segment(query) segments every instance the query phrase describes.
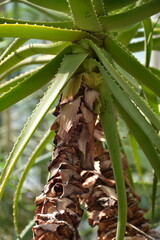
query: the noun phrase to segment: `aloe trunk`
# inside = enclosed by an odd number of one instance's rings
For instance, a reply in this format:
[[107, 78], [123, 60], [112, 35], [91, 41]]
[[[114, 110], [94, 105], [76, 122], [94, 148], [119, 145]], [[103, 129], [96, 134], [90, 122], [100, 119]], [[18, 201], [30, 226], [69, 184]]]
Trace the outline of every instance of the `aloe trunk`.
[[48, 169], [50, 173], [48, 182], [40, 196], [36, 198], [36, 203], [37, 207], [35, 219], [36, 224], [33, 228], [34, 240], [43, 239], [71, 239], [75, 240], [80, 238], [77, 229], [82, 217], [83, 212], [80, 206], [79, 200], [79, 196], [83, 194], [84, 190], [82, 186], [82, 180], [81, 173], [83, 169], [93, 169], [94, 147], [94, 139], [93, 135], [95, 122], [97, 117], [93, 110], [94, 103], [98, 97], [98, 93], [96, 91], [85, 86], [82, 86], [73, 99], [68, 99], [63, 95], [60, 103], [57, 107], [54, 113], [57, 117], [50, 130], [55, 130], [56, 134], [54, 141], [55, 146], [54, 148], [53, 157], [49, 165]]
[[[24, 232], [20, 233], [21, 225], [18, 218], [18, 202], [24, 182], [37, 157], [47, 145], [52, 134], [48, 133], [37, 145], [27, 162], [25, 167], [23, 161], [19, 163], [24, 150], [37, 129], [42, 128], [40, 124], [50, 110], [59, 101], [54, 113], [56, 119], [51, 128], [55, 133], [53, 155], [48, 168], [49, 172], [49, 178], [41, 195], [35, 199], [37, 207], [35, 218], [36, 224], [33, 228], [34, 240], [51, 239], [79, 239], [78, 227], [82, 217], [81, 200], [86, 203], [89, 213], [90, 225], [98, 225], [98, 238], [105, 240], [123, 240], [154, 239], [143, 212], [138, 206], [138, 200], [131, 188], [126, 174], [127, 168], [121, 157], [121, 152], [129, 151], [144, 153], [143, 161], [138, 163], [138, 171], [133, 170], [137, 177], [140, 172], [141, 183], [145, 172], [142, 165], [148, 165], [148, 176], [153, 177], [152, 190], [152, 211], [150, 220], [154, 223], [155, 216], [159, 209], [158, 196], [158, 181], [160, 177], [160, 115], [159, 108], [160, 86], [160, 70], [150, 67], [150, 59], [152, 50], [160, 51], [158, 35], [160, 31], [159, 18], [155, 19], [150, 17], [160, 12], [160, 0], [47, 0], [5, 0], [0, 3], [0, 7], [10, 4], [11, 6], [6, 8], [5, 16], [0, 18], [1, 57], [0, 68], [0, 108], [1, 112], [16, 104], [29, 96], [28, 102], [43, 93], [44, 95], [35, 108], [16, 141], [7, 159], [4, 152], [4, 161], [1, 165], [2, 171], [0, 178], [0, 199], [9, 184], [13, 172], [18, 167], [18, 173], [23, 173], [20, 177], [13, 173], [16, 189], [12, 189], [15, 194], [13, 206], [14, 225], [15, 233], [18, 239], [26, 240]], [[145, 66], [136, 59], [132, 53], [144, 50], [145, 54]], [[9, 18], [12, 14], [12, 6], [20, 11], [22, 19]], [[128, 142], [131, 133], [136, 144], [131, 148]], [[103, 146], [98, 149], [96, 138], [104, 141]], [[100, 171], [95, 168], [96, 162], [100, 163]], [[15, 38], [10, 45], [6, 38]], [[4, 204], [9, 199], [4, 193]], [[33, 64], [40, 64], [39, 68], [34, 68]], [[26, 66], [32, 66], [33, 70], [27, 70]], [[34, 44], [30, 43], [23, 46], [30, 39]], [[2, 215], [6, 217], [6, 212], [2, 210]], [[97, 122], [103, 129], [97, 128]], [[2, 131], [2, 135], [6, 134], [3, 127]], [[128, 134], [123, 134], [125, 128]], [[30, 20], [24, 18], [29, 15]], [[40, 43], [36, 44], [37, 38]], [[145, 38], [141, 41], [139, 37]], [[130, 158], [129, 163], [133, 164]]]

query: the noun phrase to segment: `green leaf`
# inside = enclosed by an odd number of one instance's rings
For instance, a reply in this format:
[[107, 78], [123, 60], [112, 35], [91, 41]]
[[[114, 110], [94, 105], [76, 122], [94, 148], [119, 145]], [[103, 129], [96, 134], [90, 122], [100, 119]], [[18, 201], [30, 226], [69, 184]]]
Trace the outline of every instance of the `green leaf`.
[[[116, 122], [114, 114], [113, 103], [111, 96], [111, 94], [107, 85], [105, 81], [100, 87], [99, 92], [100, 90], [100, 98], [102, 106], [100, 110], [100, 115], [102, 126], [104, 131], [108, 146], [111, 158], [111, 159], [114, 175], [116, 182], [116, 188], [118, 200], [118, 223], [116, 236], [116, 240], [123, 240], [124, 238], [125, 231], [126, 227], [127, 215], [127, 206], [126, 193], [124, 180], [123, 173], [122, 164], [120, 156], [120, 152], [118, 136], [116, 125]], [[103, 76], [103, 71], [104, 71], [103, 67], [99, 64], [98, 67]]]
[[150, 18], [149, 18], [143, 21], [144, 30], [145, 40], [144, 51], [145, 49], [145, 65], [147, 69], [149, 67], [151, 55], [153, 42], [152, 39], [152, 23]]
[[37, 106], [32, 115], [29, 119], [17, 140], [12, 151], [9, 156], [6, 162], [6, 164], [2, 172], [0, 179], [0, 185], [1, 183], [0, 192], [0, 197], [2, 197], [3, 192], [8, 180], [9, 176], [11, 175], [12, 171], [23, 151], [25, 147], [35, 131], [38, 126], [46, 114], [57, 98], [68, 81], [75, 72], [77, 69], [87, 56], [87, 54], [76, 54], [74, 55], [66, 55], [64, 58], [58, 73], [54, 80], [51, 84], [44, 96], [40, 102]]
[[17, 210], [18, 202], [22, 187], [25, 180], [29, 171], [34, 163], [36, 159], [41, 153], [44, 149], [49, 141], [52, 139], [56, 132], [48, 130], [46, 134], [44, 136], [40, 142], [37, 146], [36, 148], [27, 162], [27, 163], [17, 185], [14, 199], [13, 208], [14, 224], [16, 232], [16, 233], [19, 237], [18, 224], [18, 217]]
[[124, 75], [120, 75], [118, 71], [113, 67], [108, 60], [103, 54], [100, 48], [98, 48], [95, 44], [90, 41], [90, 44], [93, 49], [106, 69], [114, 79], [120, 86], [128, 95], [129, 99], [130, 97], [138, 107], [145, 115], [154, 126], [160, 131], [160, 120], [155, 114], [149, 107], [145, 101], [140, 97], [134, 89], [134, 88], [130, 86], [129, 82], [122, 76]]
[[118, 102], [118, 101], [115, 100], [116, 105], [118, 110], [128, 126], [131, 132], [136, 139], [144, 153], [148, 159], [151, 165], [155, 171], [158, 178], [159, 180], [160, 178], [160, 159], [158, 154], [149, 138], [145, 133], [145, 131], [142, 131], [142, 130], [138, 125], [129, 115]]
[[91, 1], [92, 0], [80, 0], [82, 1], [76, 0], [68, 0], [73, 16], [76, 27], [83, 30], [94, 32], [98, 32], [102, 30], [102, 29], [97, 17], [92, 4]]
[[112, 15], [104, 16], [99, 17], [100, 22], [105, 30], [108, 31], [115, 31], [122, 30], [122, 28], [127, 27], [131, 25], [139, 22], [157, 13], [159, 13], [160, 9], [160, 7], [159, 0], [150, 0], [143, 4], [125, 12], [124, 12], [117, 14]]
[[22, 61], [26, 58], [33, 55], [40, 54], [51, 54], [55, 55], [57, 54], [65, 48], [70, 45], [72, 44], [68, 42], [56, 42], [58, 43], [46, 44], [33, 44], [25, 45], [24, 47], [20, 48], [14, 52], [13, 52], [0, 63], [0, 74], [1, 72], [0, 79], [4, 78], [3, 77], [3, 73], [14, 66], [18, 63]]
[[9, 44], [9, 45], [1, 55], [0, 57], [0, 61], [1, 61], [10, 54], [16, 50], [24, 44], [28, 39], [18, 38], [16, 38], [13, 42]]
[[40, 67], [33, 69], [17, 76], [16, 77], [9, 80], [0, 85], [0, 94], [1, 94], [8, 91], [13, 87], [19, 83], [23, 81], [27, 78], [31, 76], [34, 73], [40, 69]]
[[152, 67], [150, 69], [153, 73], [155, 75], [160, 79], [160, 70]]
[[15, 23], [22, 24], [37, 25], [39, 25], [44, 26], [61, 28], [74, 29], [74, 25], [72, 21], [54, 22], [42, 22], [34, 21], [36, 22], [30, 21], [20, 20], [2, 17], [0, 19], [0, 24], [8, 23], [11, 24], [17, 24]]
[[21, 38], [36, 39], [40, 39], [52, 41], [77, 41], [84, 38], [91, 38], [93, 37], [89, 34], [88, 33], [76, 30], [62, 29], [51, 27], [41, 26], [35, 25], [15, 24], [0, 24], [0, 37], [10, 37]]
[[[160, 79], [157, 78], [152, 72], [147, 69], [137, 61], [137, 59], [132, 56], [123, 46], [119, 45], [117, 41], [111, 37], [112, 36], [107, 35], [105, 41], [104, 39], [105, 47], [105, 48], [111, 55], [116, 62], [129, 73], [137, 80], [141, 83], [145, 85], [156, 94], [159, 96], [160, 96]], [[122, 59], [125, 59], [125, 61], [122, 61]]]
[[158, 180], [156, 175], [155, 172], [153, 178], [152, 193], [152, 224], [154, 223], [155, 213], [156, 203], [156, 199], [158, 184]]
[[108, 12], [124, 7], [128, 5], [137, 1], [138, 0], [124, 0], [118, 1], [120, 0], [113, 0], [115, 1], [111, 0], [103, 0], [104, 4], [104, 5], [106, 12]]
[[19, 239], [24, 240], [29, 240], [27, 239], [31, 238], [31, 230], [35, 223], [34, 220], [30, 221], [29, 223], [24, 229], [21, 233], [20, 236], [20, 238], [16, 238], [16, 240], [21, 240]]
[[[128, 45], [128, 49], [132, 52], [136, 52], [143, 51], [144, 49], [144, 41], [137, 41], [139, 42], [132, 43]], [[153, 50], [155, 50], [160, 51], [160, 38], [158, 37], [154, 38], [153, 39]]]
[[[37, 10], [45, 14], [55, 20], [62, 21], [71, 19], [70, 18], [70, 16], [64, 13], [57, 11], [47, 8], [45, 8], [39, 5], [40, 4], [35, 4], [30, 1], [22, 0], [18, 0], [19, 3], [22, 3], [31, 7], [32, 7]], [[12, 1], [8, 1], [10, 2], [14, 2], [16, 0], [10, 0]]]
[[[30, 57], [26, 59], [25, 59], [19, 63], [10, 68], [9, 70], [5, 72], [1, 75], [0, 76], [0, 80], [4, 79], [6, 76], [12, 73], [18, 69], [28, 65], [38, 65], [36, 64], [40, 65], [43, 64], [43, 65], [50, 61], [54, 58], [54, 56], [44, 55], [42, 56], [36, 56]], [[0, 87], [0, 92], [1, 90], [1, 85]], [[8, 81], [7, 82], [8, 84]]]
[[[147, 19], [143, 21], [144, 29], [144, 33], [145, 39], [144, 43], [145, 57], [145, 67], [148, 68], [149, 68], [150, 64], [152, 49], [153, 45], [152, 36], [153, 29], [151, 19]], [[158, 107], [158, 101], [157, 97], [150, 89], [145, 86], [142, 86], [148, 101], [148, 102], [150, 105], [154, 110], [154, 111], [158, 113], [159, 112]], [[156, 128], [156, 125], [155, 126]]]
[[66, 0], [58, 0], [60, 1], [54, 0], [46, 0], [48, 1], [40, 0], [28, 0], [28, 1], [37, 5], [39, 5], [45, 8], [53, 9], [54, 10], [64, 12], [69, 12], [69, 9], [68, 4]]
[[[160, 27], [157, 26], [157, 22], [156, 25], [153, 31], [153, 36], [155, 36], [159, 35], [160, 31]], [[138, 32], [137, 32], [135, 36], [136, 40], [138, 38], [144, 37], [144, 33], [143, 30]]]
[[142, 169], [140, 163], [140, 158], [138, 152], [138, 146], [136, 141], [134, 137], [132, 137], [134, 136], [130, 134], [129, 136], [129, 140], [131, 148], [132, 154], [133, 152], [134, 161], [137, 172], [139, 176], [139, 178], [145, 193], [148, 199], [149, 200], [150, 200], [150, 196], [149, 195], [148, 190], [145, 183], [143, 179], [143, 174]]
[[[43, 67], [39, 69], [40, 70], [36, 72], [29, 77], [27, 78], [23, 81], [19, 83], [14, 87], [12, 88], [7, 92], [3, 94], [0, 98], [0, 111], [2, 111], [10, 106], [23, 99], [26, 97], [39, 89], [51, 80], [57, 72], [63, 57], [65, 53], [70, 52], [71, 52], [70, 47], [69, 47], [65, 49], [53, 59]], [[33, 83], [34, 81], [34, 85]]]
[[110, 90], [115, 98], [123, 108], [128, 114], [146, 134], [152, 143], [153, 144], [154, 144], [160, 152], [160, 138], [157, 134], [153, 127], [148, 122], [138, 109], [125, 93], [122, 91], [109, 74], [104, 70], [100, 72], [102, 73], [102, 75], [108, 86]]
[[92, 3], [94, 8], [96, 12], [97, 17], [98, 16], [102, 16], [105, 15], [105, 11], [104, 7], [103, 0], [92, 0]]
[[122, 32], [118, 33], [117, 38], [118, 42], [122, 43], [123, 45], [128, 46], [128, 45], [131, 40], [135, 35], [137, 31], [141, 25], [142, 24], [139, 23], [135, 24], [130, 28]]

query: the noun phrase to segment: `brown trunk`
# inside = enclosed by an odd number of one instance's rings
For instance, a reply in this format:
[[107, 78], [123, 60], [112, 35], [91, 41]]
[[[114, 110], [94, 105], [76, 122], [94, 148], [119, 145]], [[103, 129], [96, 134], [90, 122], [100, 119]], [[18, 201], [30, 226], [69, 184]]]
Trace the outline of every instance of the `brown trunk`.
[[56, 136], [54, 140], [55, 146], [52, 160], [49, 165], [50, 176], [47, 184], [44, 188], [43, 192], [40, 196], [36, 198], [36, 203], [37, 207], [35, 219], [36, 224], [33, 228], [33, 233], [34, 235], [33, 240], [72, 240], [76, 240], [80, 238], [77, 229], [83, 213], [82, 209], [80, 208], [79, 197], [84, 191], [82, 184], [82, 180], [81, 173], [82, 169], [93, 169], [94, 147], [94, 138], [93, 136], [95, 123], [97, 116], [93, 110], [95, 102], [98, 96], [97, 92], [83, 85], [72, 101], [65, 102], [61, 102], [56, 109], [55, 114], [57, 117], [51, 128], [51, 129], [56, 131]]

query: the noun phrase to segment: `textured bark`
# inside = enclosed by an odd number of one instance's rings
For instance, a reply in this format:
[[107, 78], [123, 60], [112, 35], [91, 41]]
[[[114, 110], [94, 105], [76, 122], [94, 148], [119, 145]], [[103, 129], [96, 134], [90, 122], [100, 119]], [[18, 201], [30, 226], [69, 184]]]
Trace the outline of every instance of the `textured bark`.
[[[118, 207], [114, 176], [108, 151], [103, 151], [103, 153], [94, 159], [99, 163], [99, 172], [91, 171], [86, 172], [83, 176], [83, 187], [88, 189], [89, 187], [90, 191], [83, 195], [83, 200], [87, 207], [89, 214], [89, 224], [93, 227], [97, 225], [98, 227], [98, 240], [114, 240], [116, 235], [117, 221]], [[142, 209], [139, 208], [138, 204], [140, 199], [134, 191], [130, 188], [129, 182], [125, 173], [127, 168], [127, 164], [124, 158], [122, 156], [122, 163], [124, 171], [126, 190], [128, 207], [126, 231], [124, 240], [147, 240], [152, 238], [148, 237], [150, 236], [154, 237], [152, 239], [160, 239], [160, 235], [150, 230], [149, 225], [147, 221], [144, 217], [144, 213]]]
[[93, 169], [94, 147], [94, 139], [93, 135], [94, 131], [95, 123], [97, 116], [94, 112], [94, 104], [98, 96], [97, 92], [83, 85], [72, 101], [61, 101], [57, 107], [55, 113], [54, 113], [57, 117], [51, 128], [51, 129], [56, 131], [56, 136], [54, 140], [55, 147], [54, 149], [53, 158], [50, 163], [48, 168], [50, 173], [50, 176], [48, 182], [40, 196], [36, 198], [36, 202], [37, 208], [35, 218], [36, 226], [33, 227], [33, 233], [34, 235], [33, 240], [61, 240], [59, 239], [68, 240], [76, 240], [80, 238], [77, 229], [83, 213], [82, 209], [80, 208], [79, 197], [85, 191], [89, 190], [82, 187], [82, 180], [81, 173], [82, 169]]

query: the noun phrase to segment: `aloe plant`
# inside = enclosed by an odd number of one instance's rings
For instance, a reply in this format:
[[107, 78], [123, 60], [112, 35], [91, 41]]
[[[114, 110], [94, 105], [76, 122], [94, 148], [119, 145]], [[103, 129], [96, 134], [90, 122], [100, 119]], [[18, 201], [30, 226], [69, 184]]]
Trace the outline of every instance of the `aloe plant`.
[[[159, 134], [160, 128], [159, 110], [158, 108], [160, 92], [160, 73], [158, 69], [150, 68], [151, 50], [160, 50], [159, 39], [160, 25], [150, 17], [160, 11], [160, 5], [159, 0], [125, 0], [121, 1], [99, 0], [54, 0], [50, 1], [26, 0], [5, 0], [0, 6], [7, 6], [14, 3], [27, 6], [46, 16], [47, 21], [42, 22], [16, 19], [6, 17], [0, 17], [0, 38], [16, 38], [1, 54], [0, 61], [0, 82], [0, 111], [3, 111], [40, 89], [45, 92], [43, 97], [29, 118], [9, 155], [1, 174], [0, 181], [0, 195], [2, 199], [8, 181], [30, 139], [55, 102], [59, 99], [57, 119], [52, 128], [56, 132], [55, 143], [55, 152], [64, 152], [65, 160], [69, 153], [75, 161], [65, 163], [63, 170], [61, 155], [56, 155], [49, 167], [50, 173], [50, 178], [47, 185], [49, 190], [53, 182], [61, 181], [61, 185], [55, 185], [53, 189], [58, 189], [55, 195], [46, 190], [35, 200], [38, 206], [35, 218], [37, 225], [33, 227], [34, 234], [33, 239], [80, 239], [77, 230], [82, 214], [79, 203], [79, 198], [83, 198], [83, 183], [82, 171], [92, 171], [92, 177], [100, 177], [105, 184], [104, 177], [94, 172], [94, 158], [98, 155], [94, 141], [99, 141], [94, 134], [96, 130], [96, 118], [101, 126], [100, 133], [105, 136], [106, 146], [109, 152], [115, 184], [114, 186], [116, 194], [114, 206], [116, 215], [114, 219], [114, 235], [105, 235], [102, 229], [99, 230], [99, 239], [114, 239], [119, 240], [136, 238], [140, 234], [141, 239], [153, 239], [147, 228], [136, 226], [134, 231], [127, 231], [126, 227], [130, 218], [126, 216], [130, 201], [126, 191], [132, 191], [128, 184], [126, 169], [122, 163], [121, 155], [125, 147], [120, 135], [121, 130], [118, 126], [120, 121], [124, 121], [127, 126], [129, 134], [139, 144], [134, 144], [133, 151], [137, 151], [137, 146], [139, 145], [146, 156], [154, 173], [153, 196], [153, 210], [155, 205], [157, 182], [155, 179], [160, 179], [160, 138]], [[54, 134], [48, 132], [28, 161], [19, 181], [14, 200], [14, 223], [17, 236], [26, 239], [24, 232], [20, 235], [18, 227], [17, 210], [19, 196], [25, 179], [36, 158], [41, 152]], [[12, 78], [11, 73], [24, 66], [40, 63], [39, 67], [21, 74], [17, 71], [16, 77]], [[57, 201], [57, 205], [61, 214], [55, 209], [50, 217], [50, 205], [45, 205], [44, 201], [52, 197], [52, 202]], [[141, 50], [145, 50], [145, 65], [141, 64], [134, 56], [132, 52], [137, 52]], [[67, 184], [71, 186], [75, 185], [75, 189], [68, 196], [65, 188]], [[63, 180], [64, 169], [72, 172], [72, 177]], [[44, 43], [23, 44], [32, 39], [44, 40]], [[88, 204], [89, 211], [95, 211], [97, 202], [92, 207]], [[95, 190], [97, 182], [94, 182], [93, 189]], [[52, 173], [60, 174], [59, 178]], [[42, 207], [46, 212], [42, 215]], [[100, 229], [101, 221], [97, 223]], [[46, 84], [49, 89], [44, 90]], [[107, 197], [112, 198], [109, 192]], [[81, 134], [83, 128], [87, 129]], [[80, 125], [82, 130], [77, 130]], [[66, 215], [63, 214], [66, 207]], [[58, 165], [54, 166], [56, 160]], [[73, 138], [75, 142], [73, 147]]]

